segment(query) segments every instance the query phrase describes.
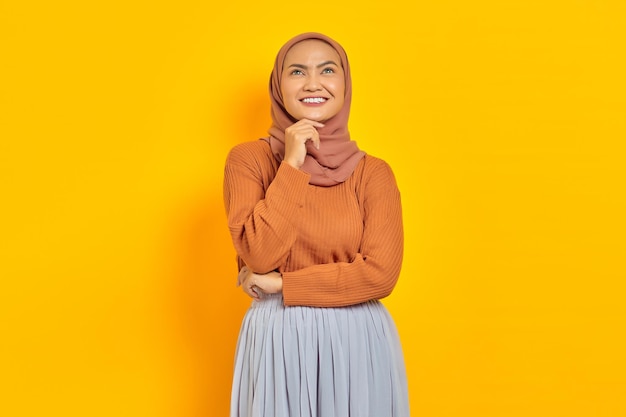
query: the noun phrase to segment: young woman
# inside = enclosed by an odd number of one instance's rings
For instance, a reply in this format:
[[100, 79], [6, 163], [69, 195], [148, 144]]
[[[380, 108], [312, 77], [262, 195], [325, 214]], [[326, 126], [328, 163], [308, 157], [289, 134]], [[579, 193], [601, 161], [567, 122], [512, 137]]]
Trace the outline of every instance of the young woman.
[[289, 40], [278, 52], [270, 80], [271, 115], [273, 123], [266, 138], [236, 145], [228, 155], [225, 168], [224, 193], [230, 231], [239, 259], [239, 284], [253, 300], [243, 321], [237, 347], [230, 417], [405, 417], [409, 415], [407, 384], [401, 347], [392, 318], [379, 300], [392, 292], [400, 272], [403, 250], [403, 235], [400, 196], [391, 168], [384, 161], [361, 151], [350, 138], [348, 124], [352, 88], [349, 65], [345, 51], [337, 42], [320, 33], [304, 33]]

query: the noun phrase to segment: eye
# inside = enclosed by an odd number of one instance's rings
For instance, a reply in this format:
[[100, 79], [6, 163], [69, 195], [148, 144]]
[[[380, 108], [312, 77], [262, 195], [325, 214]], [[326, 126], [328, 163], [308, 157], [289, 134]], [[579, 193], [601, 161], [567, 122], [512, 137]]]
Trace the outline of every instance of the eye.
[[304, 73], [299, 69], [295, 69], [289, 74], [294, 75], [301, 75]]
[[326, 74], [330, 74], [335, 73], [335, 70], [333, 68], [329, 67], [322, 69], [322, 73]]

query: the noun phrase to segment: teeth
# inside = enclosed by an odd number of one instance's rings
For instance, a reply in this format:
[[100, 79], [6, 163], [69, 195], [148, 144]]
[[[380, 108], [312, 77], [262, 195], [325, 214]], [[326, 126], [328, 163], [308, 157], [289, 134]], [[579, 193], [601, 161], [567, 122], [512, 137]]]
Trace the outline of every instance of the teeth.
[[302, 100], [303, 102], [308, 103], [321, 103], [326, 101], [326, 99], [325, 98], [317, 97], [315, 98], [306, 98]]

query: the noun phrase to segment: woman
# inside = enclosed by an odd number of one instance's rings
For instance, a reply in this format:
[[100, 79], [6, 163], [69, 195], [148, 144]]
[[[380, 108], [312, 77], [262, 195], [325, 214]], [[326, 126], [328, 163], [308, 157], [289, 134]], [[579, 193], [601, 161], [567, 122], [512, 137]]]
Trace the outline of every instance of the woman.
[[409, 415], [406, 377], [401, 349], [395, 326], [385, 307], [378, 300], [390, 294], [399, 276], [403, 250], [403, 238], [400, 197], [392, 171], [384, 161], [361, 152], [347, 131], [351, 97], [351, 78], [347, 57], [342, 47], [326, 35], [306, 32], [291, 39], [278, 52], [270, 81], [272, 126], [268, 138], [236, 145], [228, 155], [225, 170], [224, 193], [230, 231], [239, 259], [239, 285], [254, 300], [243, 321], [237, 347], [231, 404], [231, 417], [405, 417]]

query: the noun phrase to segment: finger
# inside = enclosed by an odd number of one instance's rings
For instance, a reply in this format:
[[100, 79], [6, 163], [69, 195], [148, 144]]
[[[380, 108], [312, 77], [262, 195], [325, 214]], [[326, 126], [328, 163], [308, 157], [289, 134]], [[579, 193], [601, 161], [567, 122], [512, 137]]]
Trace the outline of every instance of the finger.
[[305, 125], [300, 127], [294, 134], [294, 138], [299, 142], [305, 145], [308, 140], [314, 145], [316, 149], [319, 149], [320, 141], [319, 136], [319, 132], [313, 127], [309, 125]]
[[237, 278], [237, 286], [240, 286], [244, 280], [248, 270], [247, 266], [243, 266], [240, 271]]
[[254, 289], [254, 287], [249, 285], [250, 284], [244, 284], [243, 287], [242, 287], [245, 294], [252, 298], [254, 298], [258, 297], [258, 295]]
[[251, 278], [255, 278], [250, 280], [250, 291], [252, 295], [253, 298], [258, 299], [259, 297], [258, 291], [259, 289], [256, 284], [256, 278], [255, 274], [251, 274]]
[[317, 128], [321, 128], [325, 126], [323, 123], [308, 119], [302, 119], [297, 123], [304, 124], [305, 124], [313, 126]]
[[319, 137], [319, 133], [316, 131], [315, 130], [314, 134], [311, 139], [310, 139], [316, 149], [318, 150], [320, 149], [320, 145], [321, 143]]
[[307, 126], [305, 130], [304, 128], [301, 133], [302, 134], [301, 138], [303, 139], [303, 143], [305, 144], [310, 141], [315, 148], [319, 150], [320, 142], [319, 135], [318, 131], [314, 128], [310, 126]]

